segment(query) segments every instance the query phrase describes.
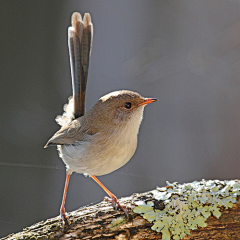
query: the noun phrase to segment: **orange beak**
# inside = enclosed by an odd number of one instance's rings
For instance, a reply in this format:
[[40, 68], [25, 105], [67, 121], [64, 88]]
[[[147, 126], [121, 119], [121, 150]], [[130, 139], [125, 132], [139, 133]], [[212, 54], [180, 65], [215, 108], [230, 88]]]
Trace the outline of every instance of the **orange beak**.
[[145, 105], [156, 101], [160, 101], [158, 99], [154, 98], [145, 98], [143, 102], [139, 103], [138, 106], [139, 106]]

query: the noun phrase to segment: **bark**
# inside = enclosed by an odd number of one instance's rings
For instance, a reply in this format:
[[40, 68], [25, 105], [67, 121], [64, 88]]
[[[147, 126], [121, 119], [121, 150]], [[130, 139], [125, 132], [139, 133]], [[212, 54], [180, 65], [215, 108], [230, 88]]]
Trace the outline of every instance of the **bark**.
[[[60, 217], [57, 217], [43, 221], [26, 228], [22, 232], [15, 234], [11, 234], [1, 240], [30, 239], [32, 240], [37, 239], [41, 240], [48, 239], [117, 239], [121, 240], [130, 239], [161, 239], [161, 234], [151, 230], [152, 223], [150, 223], [137, 214], [132, 211], [135, 206], [134, 201], [140, 198], [151, 199], [151, 192], [146, 192], [148, 193], [134, 194], [129, 197], [120, 199], [120, 203], [124, 204], [127, 208], [131, 216], [127, 221], [122, 211], [114, 210], [110, 203], [106, 202], [102, 202], [96, 205], [81, 208], [81, 209], [67, 214], [71, 223], [65, 227], [63, 232], [61, 226]], [[230, 209], [221, 208], [222, 216], [218, 219], [212, 216], [207, 219], [207, 227], [191, 231], [192, 235], [187, 236], [182, 239], [186, 240], [227, 239], [240, 239], [240, 199], [238, 196], [238, 201]]]

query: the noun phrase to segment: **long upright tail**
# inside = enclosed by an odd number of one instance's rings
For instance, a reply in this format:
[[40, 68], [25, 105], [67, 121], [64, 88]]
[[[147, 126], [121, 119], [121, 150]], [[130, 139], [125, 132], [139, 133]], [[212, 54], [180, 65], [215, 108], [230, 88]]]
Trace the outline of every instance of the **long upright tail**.
[[93, 36], [93, 26], [91, 21], [91, 17], [89, 13], [85, 13], [83, 21], [80, 13], [76, 12], [72, 14], [72, 26], [68, 28], [68, 44], [69, 48], [70, 62], [72, 81], [73, 96], [74, 106], [74, 117], [77, 118], [85, 114], [85, 98], [87, 79], [88, 75], [89, 61], [90, 56]]

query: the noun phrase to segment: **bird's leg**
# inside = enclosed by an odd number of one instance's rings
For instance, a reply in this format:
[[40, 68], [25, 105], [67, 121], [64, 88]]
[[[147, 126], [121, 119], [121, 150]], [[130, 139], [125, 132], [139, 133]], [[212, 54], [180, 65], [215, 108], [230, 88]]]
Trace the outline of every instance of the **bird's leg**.
[[63, 228], [64, 231], [65, 224], [68, 220], [68, 218], [65, 213], [65, 202], [67, 191], [69, 180], [71, 175], [72, 174], [67, 172], [66, 174], [66, 178], [64, 190], [62, 201], [62, 203], [60, 209], [60, 216], [62, 220]]
[[117, 209], [117, 207], [118, 207], [123, 210], [123, 211], [128, 219], [128, 216], [129, 218], [128, 213], [125, 207], [120, 204], [116, 196], [107, 189], [94, 175], [91, 175], [91, 178], [99, 184], [103, 189], [111, 198], [112, 199], [107, 198], [107, 202], [108, 201], [112, 202], [113, 206]]

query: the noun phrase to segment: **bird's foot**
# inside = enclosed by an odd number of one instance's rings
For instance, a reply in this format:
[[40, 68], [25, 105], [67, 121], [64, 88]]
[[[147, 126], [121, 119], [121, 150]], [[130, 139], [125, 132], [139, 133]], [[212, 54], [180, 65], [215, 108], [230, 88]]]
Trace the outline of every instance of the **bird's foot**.
[[110, 202], [111, 202], [115, 210], [117, 210], [119, 208], [124, 212], [127, 219], [129, 219], [129, 215], [125, 206], [121, 205], [118, 200], [116, 196], [111, 196], [111, 198], [107, 197], [104, 198], [105, 201]]
[[66, 230], [65, 229], [65, 225], [69, 225], [70, 223], [70, 221], [68, 217], [67, 216], [66, 217], [65, 210], [60, 210], [60, 215], [62, 222], [62, 231]]

